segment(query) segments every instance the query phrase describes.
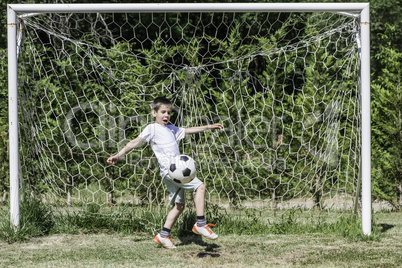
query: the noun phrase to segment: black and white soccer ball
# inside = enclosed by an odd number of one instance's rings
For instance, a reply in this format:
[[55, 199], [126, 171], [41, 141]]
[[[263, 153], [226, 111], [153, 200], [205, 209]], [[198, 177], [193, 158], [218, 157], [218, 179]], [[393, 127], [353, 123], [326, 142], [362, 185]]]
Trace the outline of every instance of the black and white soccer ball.
[[195, 178], [197, 170], [196, 169], [196, 164], [194, 160], [190, 157], [186, 155], [178, 155], [170, 159], [168, 174], [172, 179], [172, 180], [178, 183], [184, 184], [189, 182]]

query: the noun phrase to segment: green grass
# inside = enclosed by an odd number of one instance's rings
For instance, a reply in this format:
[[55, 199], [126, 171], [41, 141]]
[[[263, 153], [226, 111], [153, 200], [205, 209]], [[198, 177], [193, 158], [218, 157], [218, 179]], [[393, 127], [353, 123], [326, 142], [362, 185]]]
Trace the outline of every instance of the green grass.
[[[7, 209], [2, 209], [0, 225], [0, 239], [10, 243], [27, 240], [28, 238], [52, 234], [74, 234], [85, 233], [114, 232], [122, 234], [130, 234], [134, 232], [146, 232], [154, 235], [155, 230], [159, 230], [166, 218], [166, 210], [156, 208], [150, 211], [139, 207], [121, 207], [116, 210], [103, 210], [95, 204], [85, 207], [85, 210], [63, 210], [63, 212], [54, 211], [37, 200], [26, 200], [21, 203], [21, 222], [19, 230], [15, 232], [10, 223]], [[217, 226], [216, 231], [222, 235], [289, 234], [322, 233], [331, 233], [354, 240], [380, 240], [382, 227], [374, 224], [371, 236], [363, 235], [360, 219], [348, 213], [338, 217], [335, 212], [331, 215], [327, 211], [317, 212], [307, 212], [300, 209], [288, 210], [274, 220], [267, 214], [257, 210], [249, 209], [230, 211], [223, 210], [216, 206], [208, 206], [206, 210], [206, 216], [209, 222], [214, 222]], [[171, 234], [181, 237], [191, 234], [192, 225], [196, 220], [195, 210], [187, 209], [180, 217]]]
[[371, 237], [362, 234], [360, 221], [352, 216], [335, 217], [331, 220], [317, 213], [314, 217], [304, 215], [302, 210], [290, 210], [274, 222], [267, 219], [265, 214], [255, 210], [240, 210], [227, 212], [216, 207], [209, 207], [207, 215], [211, 222], [218, 223], [214, 230], [221, 236], [215, 241], [208, 241], [191, 233], [191, 227], [195, 219], [194, 211], [186, 209], [172, 232], [177, 246], [177, 250], [168, 250], [158, 247], [152, 240], [155, 231], [160, 229], [146, 228], [147, 223], [164, 222], [165, 211], [145, 212], [140, 213], [138, 209], [131, 212], [126, 208], [118, 212], [110, 212], [109, 217], [96, 217], [98, 208], [90, 208], [82, 212], [56, 213], [38, 202], [21, 205], [21, 214], [26, 214], [21, 220], [21, 228], [16, 234], [10, 226], [7, 208], [1, 208], [0, 216], [0, 267], [203, 267], [207, 266], [218, 267], [366, 267], [397, 267], [402, 261], [402, 212], [383, 212], [374, 214], [375, 223]]
[[51, 211], [44, 205], [40, 202], [36, 200], [31, 200], [27, 201], [21, 202], [20, 207], [20, 227], [17, 232], [14, 229], [11, 224], [9, 217], [9, 209], [2, 209], [0, 212], [0, 239], [11, 243], [19, 241], [23, 241], [33, 237], [41, 236], [49, 234], [54, 224], [54, 219]]
[[[28, 242], [8, 244], [0, 242], [0, 255], [3, 256], [0, 261], [0, 267], [150, 267], [292, 267], [398, 267], [402, 257], [401, 249], [402, 243], [400, 233], [402, 229], [400, 225], [396, 225], [385, 233], [380, 241], [351, 241], [335, 234], [324, 234], [320, 233], [275, 235], [276, 234], [258, 235], [221, 235], [217, 241], [208, 241], [194, 235], [189, 235], [180, 239], [174, 238], [177, 246], [177, 250], [168, 250], [159, 247], [151, 241], [153, 236], [146, 233], [138, 233], [127, 235], [112, 233], [82, 234], [74, 235], [59, 234], [30, 239]], [[380, 216], [395, 217], [394, 213]], [[393, 219], [384, 218], [388, 223]]]

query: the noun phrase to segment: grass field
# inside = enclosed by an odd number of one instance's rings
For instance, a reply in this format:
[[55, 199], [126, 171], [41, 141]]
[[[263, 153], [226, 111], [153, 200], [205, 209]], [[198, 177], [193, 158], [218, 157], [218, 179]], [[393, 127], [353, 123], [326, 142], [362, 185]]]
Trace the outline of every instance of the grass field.
[[59, 234], [32, 238], [25, 242], [12, 243], [0, 242], [0, 267], [153, 267], [402, 267], [402, 213], [381, 212], [374, 215], [375, 224], [383, 230], [380, 238], [373, 241], [354, 239], [331, 233], [282, 234], [278, 235], [271, 234], [263, 235], [222, 235], [215, 241], [208, 241], [198, 236], [190, 235], [174, 239], [178, 249], [170, 250], [158, 247], [152, 240], [152, 235], [145, 233], [137, 233], [130, 235], [124, 235], [106, 231], [94, 234]]

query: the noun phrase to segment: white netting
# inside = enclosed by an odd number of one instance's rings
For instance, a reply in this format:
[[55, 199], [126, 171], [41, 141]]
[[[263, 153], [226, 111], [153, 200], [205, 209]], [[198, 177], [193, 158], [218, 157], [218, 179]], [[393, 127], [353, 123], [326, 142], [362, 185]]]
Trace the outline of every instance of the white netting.
[[360, 145], [359, 122], [360, 114], [358, 82], [358, 50], [356, 38], [360, 25], [355, 17], [330, 13], [166, 13], [120, 14], [57, 14], [39, 15], [22, 19], [21, 26], [25, 38], [19, 56], [20, 128], [21, 159], [25, 188], [47, 197], [49, 203], [79, 207], [97, 204], [99, 209], [128, 204], [146, 209], [166, 204], [167, 193], [160, 177], [157, 163], [149, 145], [136, 149], [114, 166], [107, 165], [106, 158], [121, 149], [128, 141], [136, 137], [147, 124], [151, 123], [150, 104], [155, 97], [165, 95], [175, 104], [172, 124], [186, 127], [222, 122], [226, 130], [219, 132], [208, 132], [188, 137], [180, 143], [181, 152], [191, 156], [198, 162], [199, 176], [207, 186], [207, 201], [222, 207], [250, 206], [262, 209], [285, 209], [290, 207], [329, 208], [350, 207], [355, 196], [358, 178]]

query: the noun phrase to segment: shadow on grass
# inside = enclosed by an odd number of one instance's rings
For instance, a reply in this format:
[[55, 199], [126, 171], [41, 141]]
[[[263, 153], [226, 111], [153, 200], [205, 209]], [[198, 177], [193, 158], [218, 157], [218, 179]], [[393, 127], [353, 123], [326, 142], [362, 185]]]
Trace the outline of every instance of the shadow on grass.
[[220, 255], [217, 250], [220, 246], [215, 243], [209, 243], [205, 241], [204, 241], [202, 237], [198, 235], [189, 235], [191, 236], [180, 237], [181, 242], [182, 243], [177, 246], [181, 246], [188, 245], [193, 243], [202, 247], [205, 247], [204, 250], [200, 251], [197, 255], [198, 258], [203, 258], [210, 257], [215, 258], [220, 257]]
[[379, 229], [380, 227], [381, 233], [384, 233], [391, 229], [395, 227], [395, 225], [385, 224], [378, 224]]

